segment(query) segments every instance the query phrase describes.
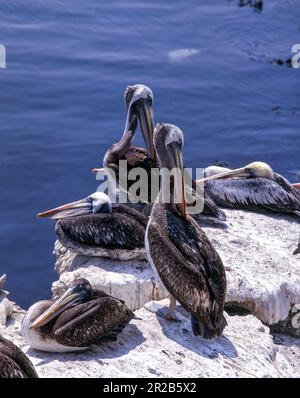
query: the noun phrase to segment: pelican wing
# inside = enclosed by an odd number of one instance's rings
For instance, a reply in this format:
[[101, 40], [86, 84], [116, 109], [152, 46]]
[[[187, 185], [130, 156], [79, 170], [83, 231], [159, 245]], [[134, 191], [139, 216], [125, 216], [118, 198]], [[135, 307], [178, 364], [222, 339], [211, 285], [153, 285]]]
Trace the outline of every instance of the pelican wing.
[[39, 378], [31, 362], [23, 352], [14, 344], [10, 341], [0, 336], [0, 378]]
[[[149, 254], [163, 282], [167, 289], [183, 306], [187, 311], [191, 313], [205, 325], [210, 329], [218, 327], [223, 321], [223, 307], [225, 299], [226, 281], [225, 271], [221, 260], [217, 253], [198, 224], [189, 217], [187, 221], [170, 211], [166, 211], [167, 219], [167, 223], [155, 222], [150, 222], [147, 235], [149, 245]], [[162, 226], [167, 224], [167, 229]]]
[[9, 357], [5, 355], [0, 352], [0, 365], [1, 363], [0, 372], [0, 378], [24, 378], [28, 377], [26, 375], [17, 363]]
[[64, 345], [69, 346], [87, 347], [105, 340], [116, 340], [117, 336], [134, 316], [133, 312], [128, 309], [126, 305], [119, 300], [109, 296], [99, 298], [76, 306], [63, 312], [58, 318], [53, 327], [53, 332], [57, 342]]
[[205, 188], [209, 194], [218, 205], [226, 207], [243, 208], [254, 210], [260, 209], [271, 210], [278, 212], [292, 212], [300, 210], [300, 200], [292, 191], [285, 189], [284, 185], [280, 184], [276, 181], [262, 178], [231, 178], [233, 179], [219, 180], [213, 180], [206, 183]]
[[57, 237], [64, 246], [68, 247], [70, 242], [74, 245], [78, 245], [92, 247], [99, 247], [111, 249], [124, 249], [131, 250], [137, 248], [143, 248], [144, 244], [145, 224], [141, 224], [140, 220], [133, 217], [129, 214], [114, 212], [111, 214], [106, 214], [102, 213], [78, 216], [79, 217], [71, 217], [59, 220], [56, 225], [56, 229]]

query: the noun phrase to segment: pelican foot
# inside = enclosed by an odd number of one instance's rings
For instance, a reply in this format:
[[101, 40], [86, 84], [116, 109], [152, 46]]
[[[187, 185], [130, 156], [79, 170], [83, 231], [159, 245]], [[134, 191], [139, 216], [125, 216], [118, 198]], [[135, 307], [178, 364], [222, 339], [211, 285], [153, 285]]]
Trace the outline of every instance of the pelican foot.
[[162, 318], [163, 318], [167, 320], [176, 322], [180, 322], [185, 319], [184, 315], [179, 312], [181, 307], [178, 307], [179, 311], [173, 311], [173, 313], [168, 312], [168, 308], [158, 303], [155, 302], [151, 302], [144, 305], [144, 308], [149, 311], [156, 314]]
[[181, 319], [176, 315], [176, 311], [175, 311], [172, 313], [171, 314], [165, 306], [157, 311], [157, 315], [161, 316], [160, 317], [165, 319], [169, 321], [177, 322], [181, 322]]

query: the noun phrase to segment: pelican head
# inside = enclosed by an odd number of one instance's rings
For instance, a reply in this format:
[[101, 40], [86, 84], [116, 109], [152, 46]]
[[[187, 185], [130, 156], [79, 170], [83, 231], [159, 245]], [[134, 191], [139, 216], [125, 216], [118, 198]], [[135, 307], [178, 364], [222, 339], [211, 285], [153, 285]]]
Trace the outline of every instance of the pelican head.
[[155, 152], [153, 144], [153, 132], [154, 128], [153, 113], [152, 102], [153, 104], [153, 95], [152, 90], [148, 87], [142, 84], [135, 84], [137, 85], [127, 86], [125, 91], [124, 96], [127, 109], [127, 117], [125, 129], [124, 134], [128, 131], [133, 118], [137, 117], [139, 120], [148, 155], [150, 157], [155, 161]]
[[37, 217], [42, 218], [48, 217], [54, 219], [59, 219], [68, 217], [75, 216], [83, 215], [93, 213], [112, 213], [112, 204], [109, 198], [105, 193], [101, 192], [95, 192], [86, 198], [60, 206], [56, 208], [37, 214]]
[[[186, 203], [185, 196], [184, 175], [182, 155], [182, 151], [184, 142], [183, 132], [176, 126], [171, 124], [158, 124], [154, 131], [154, 143], [159, 162], [160, 168], [166, 168], [170, 171], [176, 169], [181, 172], [174, 175], [175, 181], [175, 186], [180, 187], [181, 200], [179, 208], [179, 213], [186, 219]], [[177, 207], [174, 202], [172, 207], [178, 211]]]
[[87, 301], [91, 298], [92, 292], [92, 288], [90, 284], [86, 279], [80, 278], [73, 281], [67, 291], [57, 300], [42, 314], [30, 325], [30, 329], [34, 329], [42, 326], [46, 324], [63, 312], [67, 309]]
[[206, 171], [206, 177], [196, 181], [200, 183], [210, 180], [217, 179], [223, 179], [237, 177], [244, 177], [248, 178], [251, 177], [271, 179], [274, 179], [274, 174], [272, 168], [267, 164], [263, 162], [257, 161], [249, 164], [241, 168], [232, 170], [222, 168], [222, 172], [218, 173], [210, 172], [209, 176]]

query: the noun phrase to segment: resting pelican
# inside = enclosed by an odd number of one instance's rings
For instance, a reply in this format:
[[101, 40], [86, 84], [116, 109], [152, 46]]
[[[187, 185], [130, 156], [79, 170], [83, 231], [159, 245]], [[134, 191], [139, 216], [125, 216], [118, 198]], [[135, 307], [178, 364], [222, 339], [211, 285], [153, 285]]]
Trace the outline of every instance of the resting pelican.
[[13, 343], [0, 335], [0, 378], [38, 378], [38, 376], [33, 365], [26, 355]]
[[183, 191], [181, 202], [178, 206], [174, 199], [174, 183], [184, 188], [182, 155], [183, 133], [179, 128], [170, 124], [163, 124], [156, 127], [154, 135], [154, 142], [160, 166], [171, 170], [176, 167], [181, 170], [180, 182], [176, 177], [170, 187], [171, 197], [171, 203], [163, 203], [163, 189], [168, 182], [162, 174], [162, 182], [159, 195], [153, 206], [146, 232], [145, 242], [146, 252], [150, 263], [171, 296], [169, 309], [165, 317], [170, 320], [177, 318], [173, 315], [177, 300], [191, 315], [191, 323], [194, 334], [209, 339], [221, 335], [226, 324], [223, 314], [226, 285], [226, 277], [224, 267], [218, 254], [197, 222], [191, 217], [186, 214], [185, 196]]
[[[144, 200], [151, 204], [151, 172], [158, 168], [153, 140], [154, 121], [153, 114], [153, 91], [148, 87], [141, 84], [126, 87], [125, 96], [125, 101], [127, 108], [127, 112], [126, 123], [123, 135], [120, 141], [109, 148], [104, 157], [103, 166], [114, 170], [118, 183], [120, 174], [119, 165], [119, 160], [127, 160], [127, 172], [136, 167], [144, 168], [148, 175], [148, 187], [147, 191], [148, 195]], [[193, 216], [197, 222], [211, 224], [218, 226], [224, 226], [226, 218], [225, 213], [220, 209], [216, 205], [210, 196], [205, 192], [204, 201], [204, 207], [202, 212]], [[141, 129], [146, 147], [146, 149], [131, 146], [136, 132], [137, 120], [139, 120]], [[103, 172], [104, 168], [94, 168], [93, 173]], [[136, 181], [127, 180], [127, 189], [128, 188]], [[195, 190], [196, 184], [193, 180], [193, 190]]]
[[105, 341], [115, 341], [118, 335], [130, 321], [135, 316], [122, 301], [103, 292], [92, 288], [89, 282], [85, 279], [75, 279], [62, 297], [55, 301], [51, 300], [46, 300], [40, 301], [31, 306], [27, 312], [22, 322], [21, 329], [21, 333], [25, 341], [33, 348], [37, 350], [49, 352], [70, 352], [81, 351], [89, 349], [92, 345], [99, 344]]
[[300, 192], [282, 176], [274, 172], [270, 166], [263, 162], [253, 162], [246, 166], [238, 169], [232, 170], [215, 166], [208, 167], [205, 171], [206, 177], [197, 181], [205, 182], [205, 189], [218, 206], [253, 210], [267, 210], [275, 212], [294, 214], [300, 216]]
[[61, 206], [38, 214], [37, 217], [49, 217], [58, 220], [56, 224], [56, 231], [57, 237], [61, 244], [70, 250], [75, 253], [91, 256], [109, 257], [114, 259], [127, 260], [139, 257], [144, 259], [144, 237], [147, 224], [148, 218], [141, 213], [125, 205], [119, 204], [113, 205], [106, 194], [100, 192], [96, 192], [84, 199]]

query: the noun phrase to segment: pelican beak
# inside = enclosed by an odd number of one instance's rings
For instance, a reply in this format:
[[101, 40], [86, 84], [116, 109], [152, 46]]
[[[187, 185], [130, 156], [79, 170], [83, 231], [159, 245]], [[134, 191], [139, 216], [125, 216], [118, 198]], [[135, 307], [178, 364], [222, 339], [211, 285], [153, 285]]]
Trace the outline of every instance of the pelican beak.
[[147, 99], [141, 92], [137, 92], [133, 97], [128, 107], [127, 114], [126, 124], [125, 128], [125, 132], [131, 129], [130, 127], [134, 121], [134, 118], [138, 117], [140, 124], [143, 137], [149, 157], [154, 161], [156, 161], [156, 154], [153, 142], [154, 121], [153, 120], [153, 110], [152, 106]]
[[300, 183], [296, 183], [292, 184], [293, 187], [297, 189], [300, 189]]
[[177, 185], [178, 189], [180, 186], [180, 200], [181, 198], [180, 205], [180, 211], [181, 215], [185, 218], [187, 217], [186, 206], [185, 190], [184, 175], [183, 162], [182, 157], [182, 153], [181, 149], [178, 144], [175, 142], [170, 145], [171, 151], [173, 155], [175, 166], [180, 172], [180, 181], [177, 181]]
[[92, 205], [90, 201], [89, 202], [87, 198], [81, 200], [67, 204], [41, 213], [38, 213], [37, 216], [39, 218], [46, 218], [48, 217], [54, 219], [59, 219], [74, 216], [82, 215], [91, 213], [92, 209]]
[[153, 110], [152, 105], [149, 104], [146, 99], [142, 98], [136, 103], [138, 114], [138, 116], [144, 140], [149, 157], [154, 161], [156, 161], [156, 154], [153, 142], [154, 121], [153, 120]]
[[6, 274], [5, 274], [1, 276], [0, 279], [0, 289], [2, 289], [6, 280]]
[[70, 288], [64, 293], [62, 297], [58, 299], [55, 303], [42, 314], [33, 322], [31, 323], [30, 328], [30, 329], [34, 329], [42, 326], [46, 324], [56, 317], [66, 309], [71, 306], [80, 298], [80, 294], [79, 293], [75, 293], [73, 288]]
[[219, 179], [224, 179], [236, 177], [244, 177], [249, 176], [249, 172], [248, 174], [246, 168], [240, 168], [238, 169], [237, 169], [214, 175], [207, 177], [199, 179], [195, 182], [199, 183], [203, 183], [210, 180]]

